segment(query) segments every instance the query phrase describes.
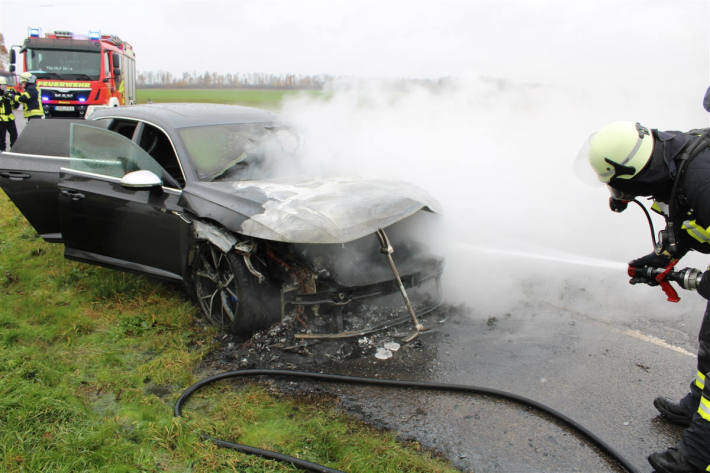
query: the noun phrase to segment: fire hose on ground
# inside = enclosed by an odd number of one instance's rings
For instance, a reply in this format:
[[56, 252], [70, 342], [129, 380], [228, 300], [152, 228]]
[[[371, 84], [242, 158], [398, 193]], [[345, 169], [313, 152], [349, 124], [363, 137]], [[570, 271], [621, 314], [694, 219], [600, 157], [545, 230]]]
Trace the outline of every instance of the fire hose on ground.
[[[320, 381], [379, 386], [486, 395], [498, 397], [534, 408], [549, 415], [579, 433], [629, 472], [636, 473], [637, 469], [610, 445], [583, 426], [560, 412], [541, 403], [517, 394], [490, 388], [472, 385], [450, 384], [431, 382], [396, 380], [348, 376], [312, 372], [270, 369], [250, 369], [226, 372], [203, 379], [186, 389], [176, 402], [174, 408], [174, 416], [181, 417], [184, 405], [193, 394], [207, 385], [229, 378], [265, 376], [298, 378]], [[288, 463], [305, 470], [322, 473], [345, 473], [345, 472], [281, 453], [218, 439], [203, 434], [202, 438], [219, 446], [240, 452]]]
[[[176, 402], [173, 415], [181, 418], [183, 406], [194, 393], [208, 385], [229, 378], [265, 376], [298, 378], [319, 381], [450, 392], [493, 396], [531, 407], [549, 415], [583, 436], [627, 471], [634, 473], [638, 471], [634, 466], [610, 445], [582, 425], [556, 410], [541, 403], [521, 395], [496, 389], [472, 385], [451, 384], [431, 382], [396, 380], [349, 376], [301, 371], [269, 369], [246, 369], [226, 372], [203, 379], [186, 389]], [[666, 267], [640, 266], [629, 266], [627, 271], [633, 285], [641, 283], [661, 287], [670, 302], [676, 302], [680, 299], [670, 282], [677, 282], [683, 289], [696, 290], [702, 278], [702, 272], [695, 268], [673, 269], [678, 259], [672, 259]], [[288, 463], [305, 470], [323, 473], [346, 473], [341, 471], [281, 453], [218, 439], [203, 434], [202, 438], [219, 446], [240, 452]], [[424, 328], [417, 318], [406, 294], [391, 256], [392, 248], [386, 235], [382, 231], [378, 231], [383, 253], [388, 257], [388, 261], [410, 314], [415, 329], [410, 338], [415, 338]], [[634, 200], [645, 212], [651, 226], [651, 234], [655, 244], [653, 226], [647, 211], [638, 201]]]

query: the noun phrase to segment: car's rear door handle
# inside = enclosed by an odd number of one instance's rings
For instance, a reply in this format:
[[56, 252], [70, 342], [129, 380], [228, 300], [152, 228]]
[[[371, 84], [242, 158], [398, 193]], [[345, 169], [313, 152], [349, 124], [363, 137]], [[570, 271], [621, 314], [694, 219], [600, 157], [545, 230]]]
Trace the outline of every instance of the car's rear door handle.
[[69, 190], [63, 189], [59, 192], [63, 195], [70, 198], [73, 201], [77, 201], [85, 198], [85, 196], [83, 193], [73, 190]]
[[0, 176], [10, 179], [12, 181], [19, 181], [27, 179], [31, 177], [31, 175], [30, 174], [18, 171], [0, 171]]

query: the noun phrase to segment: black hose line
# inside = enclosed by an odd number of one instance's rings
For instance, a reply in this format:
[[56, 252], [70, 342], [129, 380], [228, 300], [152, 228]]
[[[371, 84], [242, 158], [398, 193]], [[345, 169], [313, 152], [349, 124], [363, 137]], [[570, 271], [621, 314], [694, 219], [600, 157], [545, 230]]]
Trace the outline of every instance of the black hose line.
[[657, 242], [655, 236], [655, 231], [653, 223], [650, 214], [644, 205], [637, 199], [633, 199], [632, 202], [636, 203], [643, 211], [645, 215], [648, 222], [651, 234], [652, 244], [652, 248], [657, 248]]
[[[628, 460], [607, 443], [580, 424], [561, 413], [543, 404], [520, 395], [495, 389], [470, 385], [450, 384], [431, 382], [392, 380], [297, 371], [270, 369], [249, 369], [232, 371], [219, 374], [206, 378], [194, 384], [186, 389], [175, 403], [174, 410], [174, 417], [181, 417], [183, 406], [192, 394], [207, 385], [227, 378], [261, 376], [279, 376], [303, 378], [322, 381], [420, 389], [481, 394], [504, 398], [525, 405], [533, 407], [557, 419], [567, 426], [580, 433], [624, 468], [631, 473], [639, 473]], [[265, 450], [245, 445], [228, 442], [203, 435], [204, 439], [212, 442], [219, 446], [232, 449], [244, 453], [251, 454], [292, 464], [303, 469], [323, 473], [344, 473], [344, 472], [273, 451]]]

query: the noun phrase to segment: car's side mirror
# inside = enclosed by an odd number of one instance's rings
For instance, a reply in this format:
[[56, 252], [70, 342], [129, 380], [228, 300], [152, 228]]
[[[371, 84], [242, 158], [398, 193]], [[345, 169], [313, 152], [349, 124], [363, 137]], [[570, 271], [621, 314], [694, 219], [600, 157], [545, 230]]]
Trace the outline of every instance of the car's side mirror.
[[137, 189], [148, 189], [162, 186], [162, 182], [161, 178], [151, 171], [147, 170], [139, 170], [130, 172], [124, 175], [120, 182], [123, 187]]
[[706, 91], [703, 102], [703, 106], [706, 111], [710, 112], [710, 87], [708, 87], [708, 89]]

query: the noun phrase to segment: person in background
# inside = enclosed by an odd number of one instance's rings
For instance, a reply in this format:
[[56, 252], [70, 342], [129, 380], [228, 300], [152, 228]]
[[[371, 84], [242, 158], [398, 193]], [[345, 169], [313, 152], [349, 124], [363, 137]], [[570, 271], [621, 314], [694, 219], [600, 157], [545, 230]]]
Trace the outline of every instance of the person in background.
[[20, 76], [20, 83], [22, 88], [22, 92], [16, 96], [16, 101], [22, 104], [24, 115], [28, 122], [33, 119], [39, 119], [44, 118], [44, 113], [41, 101], [41, 92], [36, 86], [36, 77], [29, 72], [23, 72]]
[[0, 152], [6, 150], [6, 135], [9, 135], [9, 141], [10, 149], [14, 144], [18, 135], [13, 112], [13, 108], [16, 108], [15, 101], [15, 90], [8, 88], [6, 77], [0, 75]]

